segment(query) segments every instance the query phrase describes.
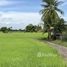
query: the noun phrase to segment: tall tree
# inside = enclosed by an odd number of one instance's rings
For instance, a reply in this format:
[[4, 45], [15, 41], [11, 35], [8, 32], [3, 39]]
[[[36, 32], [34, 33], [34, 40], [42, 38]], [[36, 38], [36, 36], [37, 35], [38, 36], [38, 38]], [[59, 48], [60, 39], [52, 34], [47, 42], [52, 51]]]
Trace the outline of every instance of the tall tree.
[[43, 9], [40, 11], [42, 15], [42, 20], [44, 23], [44, 29], [45, 27], [48, 33], [48, 39], [51, 39], [51, 29], [56, 25], [59, 23], [60, 18], [58, 14], [58, 12], [62, 14], [63, 14], [63, 11], [62, 11], [57, 7], [64, 2], [60, 1], [60, 2], [57, 0], [42, 0], [43, 4], [42, 3]]

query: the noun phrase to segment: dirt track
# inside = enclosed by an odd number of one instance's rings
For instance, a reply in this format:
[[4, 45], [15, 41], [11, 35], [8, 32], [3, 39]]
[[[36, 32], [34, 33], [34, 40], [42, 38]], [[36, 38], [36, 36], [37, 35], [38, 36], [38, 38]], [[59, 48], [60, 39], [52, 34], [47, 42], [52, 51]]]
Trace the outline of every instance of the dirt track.
[[64, 57], [65, 60], [67, 60], [67, 47], [62, 46], [57, 44], [52, 43], [47, 41], [47, 43], [51, 44], [48, 46], [55, 48], [59, 53], [60, 54]]

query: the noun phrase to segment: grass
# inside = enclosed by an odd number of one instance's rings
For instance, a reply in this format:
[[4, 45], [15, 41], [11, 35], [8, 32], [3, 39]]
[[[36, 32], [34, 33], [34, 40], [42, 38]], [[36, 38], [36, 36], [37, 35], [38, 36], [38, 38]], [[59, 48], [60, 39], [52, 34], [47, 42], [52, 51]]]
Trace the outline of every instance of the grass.
[[59, 39], [52, 41], [52, 42], [57, 44], [63, 46], [67, 47], [67, 32], [63, 32], [63, 39], [61, 39], [63, 40]]
[[3, 34], [5, 33], [0, 33], [0, 67], [66, 67], [65, 64], [66, 62], [64, 60], [58, 53], [55, 49], [51, 48], [46, 44], [48, 43], [44, 43], [37, 40], [39, 38], [44, 37], [47, 35], [43, 35], [40, 33], [11, 33]]
[[61, 40], [57, 39], [59, 40], [51, 41], [54, 43], [67, 47], [67, 31], [63, 32], [63, 39]]
[[[52, 42], [56, 44], [67, 47], [67, 34], [65, 34], [67, 33], [63, 34], [63, 39], [62, 40], [60, 39], [53, 40], [50, 42]], [[47, 33], [45, 38], [41, 38], [40, 40], [43, 40], [41, 41], [46, 40], [47, 40], [47, 38], [48, 34]]]
[[63, 46], [67, 47], [67, 40], [56, 40], [51, 42], [53, 42], [53, 43]]

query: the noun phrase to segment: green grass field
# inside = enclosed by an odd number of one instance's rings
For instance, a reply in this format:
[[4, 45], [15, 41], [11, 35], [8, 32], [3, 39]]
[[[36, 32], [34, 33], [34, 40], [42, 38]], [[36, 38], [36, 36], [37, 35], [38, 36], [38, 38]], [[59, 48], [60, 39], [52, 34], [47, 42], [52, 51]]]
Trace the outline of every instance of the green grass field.
[[42, 35], [42, 33], [7, 33], [3, 34], [5, 33], [0, 33], [0, 67], [67, 67], [65, 65], [66, 61], [65, 63], [64, 60], [58, 53], [55, 49], [48, 47], [50, 46], [46, 43], [41, 42], [37, 39], [43, 37], [47, 36], [46, 35]]

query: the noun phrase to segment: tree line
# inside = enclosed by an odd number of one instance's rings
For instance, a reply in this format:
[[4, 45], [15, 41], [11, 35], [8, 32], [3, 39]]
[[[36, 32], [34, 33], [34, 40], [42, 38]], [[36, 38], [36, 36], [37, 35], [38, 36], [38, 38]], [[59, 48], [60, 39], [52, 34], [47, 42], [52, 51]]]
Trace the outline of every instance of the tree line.
[[30, 24], [26, 26], [25, 31], [28, 32], [39, 32], [40, 31], [41, 32], [42, 31], [42, 27], [40, 25], [36, 25]]
[[2, 27], [1, 26], [0, 31], [4, 33], [13, 32], [41, 32], [42, 31], [42, 27], [40, 25], [36, 25], [30, 24], [26, 26], [25, 29], [21, 30], [23, 29], [12, 29], [12, 27], [7, 28], [9, 27]]
[[2, 27], [1, 26], [0, 31], [4, 33], [15, 32], [24, 32], [26, 30], [18, 29], [12, 29], [12, 27]]
[[13, 27], [6, 28], [8, 27], [1, 27], [0, 30], [1, 32], [6, 33], [7, 33], [12, 30], [11, 28]]

